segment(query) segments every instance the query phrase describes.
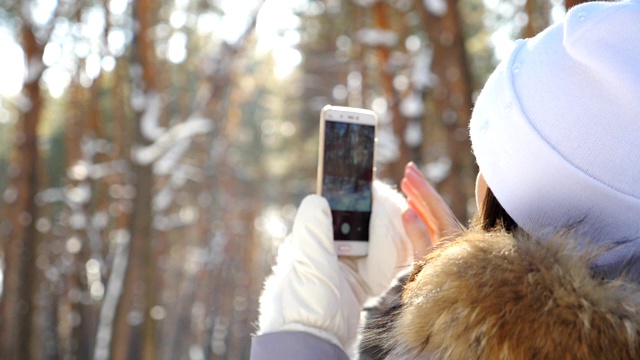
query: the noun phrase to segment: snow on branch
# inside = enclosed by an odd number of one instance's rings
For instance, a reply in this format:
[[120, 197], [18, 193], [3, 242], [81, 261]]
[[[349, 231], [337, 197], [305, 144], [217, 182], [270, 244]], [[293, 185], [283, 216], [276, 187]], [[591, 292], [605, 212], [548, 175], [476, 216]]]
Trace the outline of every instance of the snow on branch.
[[65, 197], [64, 188], [49, 188], [47, 189], [41, 190], [37, 193], [35, 201], [38, 205], [42, 206], [46, 204], [64, 201]]
[[91, 165], [88, 170], [89, 175], [93, 180], [104, 178], [112, 175], [119, 174], [125, 174], [129, 171], [128, 164], [125, 160], [114, 160], [114, 161], [95, 164]]
[[399, 151], [400, 144], [399, 140], [394, 133], [391, 124], [385, 124], [384, 126], [380, 126], [378, 134], [378, 148], [376, 156], [378, 161], [383, 164], [387, 164], [392, 162], [398, 159], [400, 155], [400, 149]]
[[452, 163], [451, 159], [447, 156], [441, 156], [435, 161], [428, 163], [424, 166], [422, 170], [429, 181], [434, 184], [438, 184], [446, 179], [451, 173]]
[[391, 48], [397, 45], [399, 39], [398, 35], [394, 32], [389, 30], [378, 29], [372, 28], [363, 28], [356, 33], [356, 37], [360, 43], [367, 46], [376, 47], [387, 47]]
[[65, 201], [68, 206], [73, 209], [79, 206], [87, 204], [91, 199], [92, 192], [89, 183], [83, 182], [75, 186], [68, 186], [64, 188], [63, 193], [65, 197]]
[[211, 119], [194, 117], [184, 122], [173, 126], [165, 132], [153, 143], [147, 146], [136, 146], [132, 151], [132, 160], [138, 164], [143, 165], [150, 165], [159, 159], [171, 149], [185, 139], [188, 139], [200, 134], [205, 134], [209, 132], [214, 128]]
[[410, 121], [405, 129], [404, 138], [405, 143], [411, 147], [417, 147], [421, 145], [423, 138], [422, 129], [420, 121]]
[[110, 358], [110, 347], [113, 333], [113, 329], [117, 307], [124, 287], [125, 276], [127, 268], [129, 249], [129, 244], [131, 237], [130, 233], [124, 229], [113, 230], [111, 242], [115, 245], [113, 265], [111, 274], [109, 277], [103, 302], [100, 312], [93, 360], [105, 360]]
[[8, 97], [4, 99], [3, 100], [10, 104], [14, 106], [23, 114], [28, 112], [33, 108], [33, 104], [31, 100], [26, 96], [22, 93], [20, 93], [13, 97]]
[[423, 100], [417, 93], [412, 93], [403, 99], [400, 105], [400, 110], [403, 116], [407, 118], [418, 118], [423, 115], [424, 111], [424, 104]]
[[154, 174], [159, 175], [166, 175], [170, 173], [174, 170], [176, 165], [184, 156], [187, 152], [189, 148], [191, 143], [190, 139], [186, 138], [176, 141], [175, 144], [168, 151], [155, 162], [153, 166], [153, 170]]
[[433, 87], [437, 81], [435, 77], [431, 72], [431, 68], [433, 56], [433, 51], [430, 47], [426, 49], [422, 50], [414, 57], [414, 62], [411, 77], [411, 81], [413, 85], [416, 89], [423, 90]]
[[26, 74], [24, 81], [24, 84], [31, 84], [39, 81], [46, 67], [41, 59], [34, 58], [30, 59], [29, 58]]
[[353, 0], [354, 3], [359, 6], [364, 7], [369, 7], [378, 2], [380, 0]]
[[155, 212], [159, 212], [167, 210], [172, 203], [174, 198], [175, 192], [170, 183], [157, 192], [153, 198], [152, 203], [152, 207]]
[[160, 94], [156, 91], [155, 91], [148, 94], [145, 99], [145, 103], [144, 112], [141, 117], [140, 128], [142, 134], [147, 140], [154, 141], [161, 137], [165, 131], [165, 128], [159, 126], [159, 120], [162, 109], [162, 104]]

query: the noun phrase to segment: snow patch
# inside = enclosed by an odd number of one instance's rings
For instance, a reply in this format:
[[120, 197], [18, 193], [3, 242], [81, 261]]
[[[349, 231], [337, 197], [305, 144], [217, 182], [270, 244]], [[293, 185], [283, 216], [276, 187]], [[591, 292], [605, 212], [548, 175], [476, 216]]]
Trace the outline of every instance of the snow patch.
[[211, 120], [206, 118], [191, 118], [185, 122], [177, 124], [161, 135], [153, 144], [146, 146], [136, 146], [132, 151], [132, 160], [141, 165], [150, 165], [156, 161], [174, 146], [182, 140], [187, 139], [200, 134], [206, 134], [214, 128]]
[[166, 210], [171, 204], [173, 200], [174, 196], [174, 192], [171, 186], [167, 185], [159, 191], [157, 193], [154, 197], [152, 203], [153, 210], [156, 212], [160, 212]]
[[91, 223], [93, 227], [100, 230], [104, 229], [108, 226], [110, 218], [109, 219], [109, 214], [105, 211], [99, 211], [94, 214], [92, 218]]
[[416, 147], [420, 145], [423, 139], [422, 128], [419, 121], [410, 121], [407, 126], [405, 130], [404, 136], [404, 140], [407, 145], [411, 147]]
[[377, 161], [384, 164], [390, 163], [394, 161], [398, 158], [400, 154], [399, 145], [399, 139], [394, 135], [392, 127], [390, 123], [386, 126], [381, 126], [379, 130], [378, 135]]
[[164, 175], [168, 174], [175, 169], [176, 166], [179, 162], [184, 156], [188, 150], [191, 143], [190, 139], [182, 139], [174, 144], [174, 146], [170, 149], [161, 157], [155, 162], [153, 166], [153, 170], [154, 174], [159, 175]]
[[11, 204], [15, 203], [18, 197], [18, 190], [16, 187], [9, 185], [5, 190], [3, 194], [3, 199], [7, 204]]
[[355, 4], [360, 6], [363, 7], [369, 7], [378, 2], [380, 0], [353, 0]]
[[424, 7], [431, 13], [436, 16], [441, 17], [446, 14], [448, 10], [448, 6], [446, 0], [423, 0]]
[[14, 105], [18, 108], [21, 113], [27, 113], [33, 109], [33, 104], [31, 100], [26, 96], [22, 94], [18, 94], [14, 101]]
[[124, 160], [113, 160], [115, 161], [94, 164], [89, 167], [88, 173], [91, 178], [95, 180], [119, 173], [123, 174], [128, 172], [128, 163]]
[[143, 91], [141, 89], [133, 88], [130, 97], [130, 102], [132, 107], [134, 111], [139, 112], [143, 111], [145, 109], [146, 101], [145, 95]]
[[436, 184], [440, 183], [448, 177], [450, 173], [452, 163], [450, 158], [446, 156], [442, 156], [435, 161], [429, 163], [425, 165], [423, 171], [426, 177], [431, 183]]
[[223, 262], [225, 258], [225, 254], [224, 249], [229, 239], [229, 238], [224, 232], [218, 231], [211, 237], [209, 245], [209, 261], [208, 261], [210, 268], [215, 268], [219, 266]]
[[64, 190], [61, 188], [50, 188], [41, 191], [37, 194], [35, 200], [38, 205], [43, 205], [54, 202], [63, 201], [65, 198]]
[[422, 90], [433, 87], [435, 80], [431, 70], [432, 61], [433, 57], [433, 50], [429, 48], [421, 51], [414, 57], [414, 61], [411, 78], [412, 83], [414, 88]]
[[111, 241], [115, 246], [114, 257], [111, 275], [109, 277], [101, 309], [96, 337], [96, 343], [94, 355], [94, 360], [105, 360], [110, 358], [110, 347], [112, 336], [112, 332], [115, 316], [117, 306], [123, 289], [128, 260], [130, 236], [130, 233], [124, 229], [118, 229], [111, 232]]
[[35, 58], [29, 60], [25, 80], [24, 79], [25, 84], [29, 84], [37, 82], [41, 78], [42, 74], [46, 68], [42, 60]]
[[80, 160], [67, 169], [67, 177], [73, 180], [81, 181], [86, 179], [89, 173], [89, 165], [85, 160]]
[[356, 37], [361, 44], [373, 47], [394, 47], [397, 45], [399, 38], [395, 32], [388, 30], [369, 28], [363, 28], [356, 33]]
[[69, 224], [72, 229], [76, 230], [80, 230], [85, 228], [87, 224], [87, 218], [85, 214], [81, 212], [75, 212], [69, 216]]
[[418, 118], [423, 115], [424, 111], [424, 105], [423, 101], [421, 97], [415, 93], [413, 93], [403, 99], [400, 105], [400, 110], [404, 117], [409, 118]]
[[159, 126], [159, 121], [162, 109], [162, 104], [159, 92], [155, 91], [147, 94], [145, 101], [145, 110], [141, 117], [140, 127], [142, 135], [148, 140], [154, 141], [164, 134], [165, 128]]
[[88, 183], [83, 183], [74, 187], [74, 186], [69, 187], [64, 190], [64, 194], [71, 208], [76, 207], [73, 205], [82, 205], [87, 203], [91, 198], [91, 189]]

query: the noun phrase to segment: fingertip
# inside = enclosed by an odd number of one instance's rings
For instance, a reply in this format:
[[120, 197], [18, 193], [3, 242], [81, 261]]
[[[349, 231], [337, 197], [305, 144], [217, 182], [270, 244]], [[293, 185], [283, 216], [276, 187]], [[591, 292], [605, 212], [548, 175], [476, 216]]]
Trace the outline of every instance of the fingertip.
[[330, 208], [327, 199], [319, 195], [315, 194], [311, 194], [306, 196], [302, 201], [298, 209], [296, 217], [307, 218], [326, 217], [330, 218], [331, 214]]
[[327, 199], [319, 195], [315, 194], [311, 194], [306, 196], [305, 197], [300, 204], [300, 208], [329, 208], [329, 205]]
[[407, 166], [405, 170], [405, 176], [411, 176], [409, 175], [420, 176], [424, 176], [421, 169], [418, 166], [418, 165], [412, 162], [410, 162]]
[[410, 171], [405, 174], [405, 177], [410, 184], [414, 183], [415, 184], [419, 183], [422, 177], [422, 173], [419, 170], [415, 169], [411, 169]]
[[305, 197], [302, 201], [297, 211], [292, 230], [292, 245], [295, 250], [295, 256], [305, 257], [310, 251], [312, 252], [334, 254], [333, 244], [332, 221], [331, 212], [328, 202], [324, 197], [314, 194]]
[[405, 169], [405, 173], [410, 171], [414, 166], [415, 168], [415, 163], [413, 161], [410, 161], [406, 164]]

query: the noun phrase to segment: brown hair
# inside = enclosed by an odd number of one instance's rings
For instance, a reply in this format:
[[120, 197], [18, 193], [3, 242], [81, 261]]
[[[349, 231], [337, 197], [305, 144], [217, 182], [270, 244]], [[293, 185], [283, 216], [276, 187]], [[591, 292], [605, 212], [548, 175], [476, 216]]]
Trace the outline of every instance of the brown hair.
[[483, 230], [488, 231], [492, 230], [498, 227], [504, 228], [507, 232], [512, 232], [519, 228], [517, 224], [506, 211], [495, 196], [490, 188], [487, 188], [486, 195], [483, 202], [483, 206], [480, 212], [480, 216], [481, 226]]

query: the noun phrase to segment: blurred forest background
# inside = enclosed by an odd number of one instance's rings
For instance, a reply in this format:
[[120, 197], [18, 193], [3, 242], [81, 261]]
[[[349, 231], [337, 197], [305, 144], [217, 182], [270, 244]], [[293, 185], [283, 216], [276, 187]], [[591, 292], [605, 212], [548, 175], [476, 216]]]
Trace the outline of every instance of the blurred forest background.
[[414, 160], [445, 196], [460, 219], [474, 215], [473, 188], [476, 170], [466, 130], [473, 100], [491, 70], [518, 37], [529, 37], [560, 18], [573, 3], [551, 0], [0, 0], [0, 246], [0, 359], [247, 359], [257, 316], [257, 299], [278, 245], [288, 232], [300, 199], [315, 189], [319, 110], [326, 104], [371, 108], [379, 114], [378, 177], [396, 185], [408, 160]]

